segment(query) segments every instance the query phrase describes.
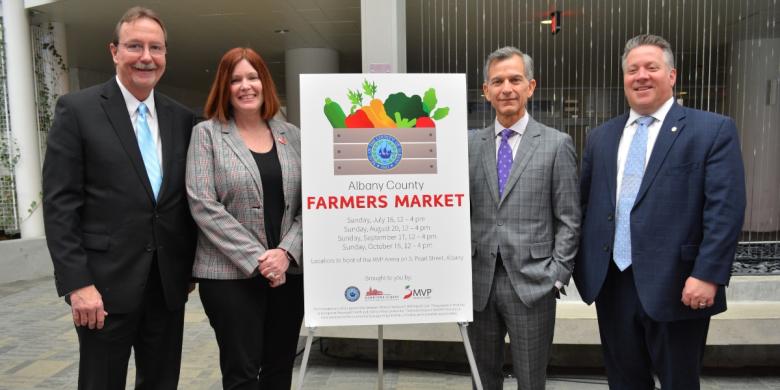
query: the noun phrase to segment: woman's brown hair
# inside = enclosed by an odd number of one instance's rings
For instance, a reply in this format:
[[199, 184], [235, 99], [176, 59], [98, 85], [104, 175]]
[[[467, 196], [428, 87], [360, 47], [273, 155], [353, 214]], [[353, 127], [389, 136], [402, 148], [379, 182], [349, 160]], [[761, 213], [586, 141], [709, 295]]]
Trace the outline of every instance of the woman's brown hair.
[[233, 71], [238, 63], [242, 60], [247, 60], [252, 67], [257, 71], [262, 85], [263, 103], [260, 109], [260, 115], [265, 120], [269, 120], [278, 112], [280, 105], [275, 86], [266, 63], [259, 54], [250, 48], [237, 47], [226, 52], [221, 59], [204, 108], [204, 117], [211, 119], [215, 118], [224, 123], [232, 117], [232, 108], [230, 104], [230, 85]]

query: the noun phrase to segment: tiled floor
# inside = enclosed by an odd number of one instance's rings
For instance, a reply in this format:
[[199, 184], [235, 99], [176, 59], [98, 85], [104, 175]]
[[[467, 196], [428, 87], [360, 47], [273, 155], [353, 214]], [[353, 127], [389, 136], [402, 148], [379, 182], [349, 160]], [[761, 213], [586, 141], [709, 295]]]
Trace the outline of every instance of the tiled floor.
[[[51, 277], [38, 280], [12, 283], [0, 285], [0, 389], [16, 390], [29, 389], [75, 389], [77, 381], [77, 340], [67, 305], [57, 298]], [[187, 306], [184, 339], [184, 349], [180, 385], [181, 389], [221, 389], [216, 344], [196, 291]], [[377, 369], [371, 364], [332, 358], [319, 353], [318, 348], [313, 349], [303, 388], [309, 390], [363, 390], [376, 388]], [[470, 389], [470, 379], [468, 375], [446, 372], [437, 372], [404, 367], [387, 366], [384, 373], [384, 390], [445, 390]], [[748, 389], [753, 390], [780, 389], [780, 377], [717, 377], [709, 376], [702, 379], [703, 390]], [[547, 388], [557, 390], [594, 390], [607, 388], [603, 377], [582, 377], [550, 376]], [[132, 388], [134, 369], [131, 362], [128, 388]], [[514, 389], [514, 383], [508, 379], [504, 388]], [[298, 376], [296, 367], [294, 383]]]

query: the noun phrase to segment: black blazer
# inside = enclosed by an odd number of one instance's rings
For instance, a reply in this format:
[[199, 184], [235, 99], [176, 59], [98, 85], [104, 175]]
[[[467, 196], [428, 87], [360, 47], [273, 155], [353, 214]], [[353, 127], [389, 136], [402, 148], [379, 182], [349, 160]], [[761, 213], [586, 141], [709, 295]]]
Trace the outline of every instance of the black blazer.
[[43, 169], [43, 210], [48, 247], [53, 261], [57, 291], [62, 296], [82, 287], [95, 284], [103, 299], [105, 310], [111, 314], [133, 311], [141, 302], [155, 251], [167, 306], [171, 309], [181, 308], [186, 303], [196, 241], [196, 230], [188, 209], [184, 183], [186, 158], [194, 117], [191, 111], [168, 97], [155, 92], [155, 102], [161, 139], [163, 178], [158, 201], [155, 202], [125, 102], [117, 81], [114, 77], [106, 83], [62, 96], [57, 102], [54, 123], [49, 133]]

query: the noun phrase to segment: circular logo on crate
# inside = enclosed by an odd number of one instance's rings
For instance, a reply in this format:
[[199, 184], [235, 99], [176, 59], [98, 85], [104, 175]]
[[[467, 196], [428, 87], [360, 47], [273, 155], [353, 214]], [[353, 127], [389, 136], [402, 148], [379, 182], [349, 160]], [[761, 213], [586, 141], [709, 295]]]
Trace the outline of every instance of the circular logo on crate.
[[367, 150], [367, 156], [370, 163], [376, 168], [385, 170], [394, 168], [400, 161], [402, 157], [402, 147], [400, 142], [393, 136], [385, 134], [382, 134], [375, 137], [369, 142]]
[[360, 296], [360, 291], [357, 287], [353, 286], [351, 286], [346, 289], [344, 294], [346, 299], [350, 302], [354, 302], [358, 300]]

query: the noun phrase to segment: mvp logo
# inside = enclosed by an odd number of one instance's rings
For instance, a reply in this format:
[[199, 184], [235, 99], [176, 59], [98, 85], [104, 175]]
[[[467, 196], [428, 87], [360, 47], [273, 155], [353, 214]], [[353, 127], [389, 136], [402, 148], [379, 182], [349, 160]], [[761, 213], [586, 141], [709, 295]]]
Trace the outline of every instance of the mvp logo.
[[410, 298], [430, 298], [432, 293], [432, 289], [411, 289], [409, 285], [405, 287], [406, 292], [403, 296], [403, 299], [406, 300]]

